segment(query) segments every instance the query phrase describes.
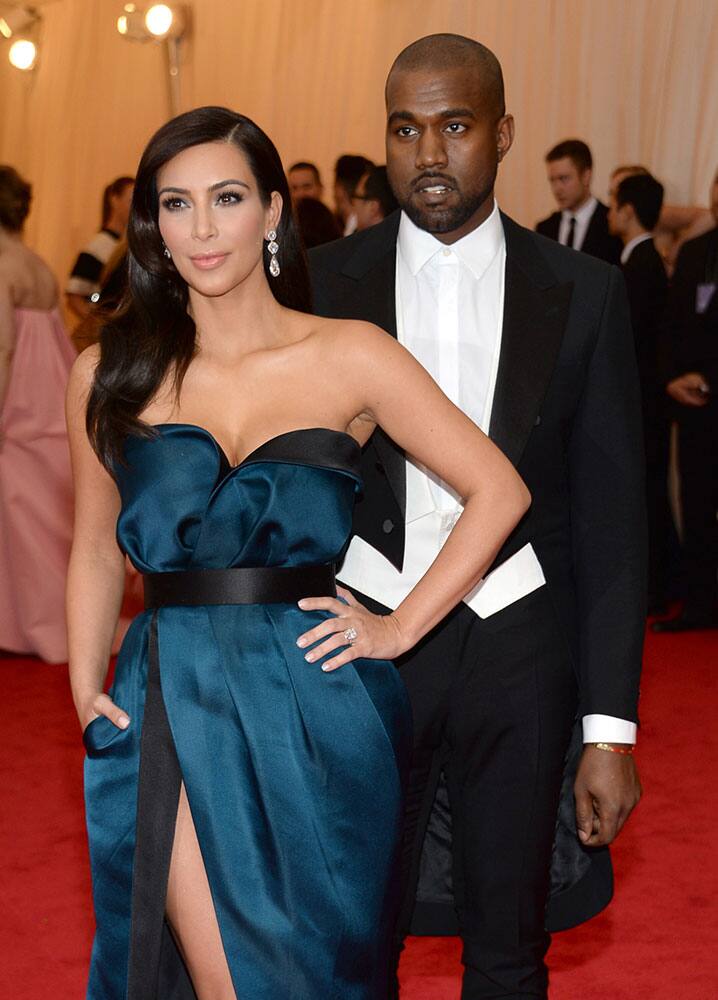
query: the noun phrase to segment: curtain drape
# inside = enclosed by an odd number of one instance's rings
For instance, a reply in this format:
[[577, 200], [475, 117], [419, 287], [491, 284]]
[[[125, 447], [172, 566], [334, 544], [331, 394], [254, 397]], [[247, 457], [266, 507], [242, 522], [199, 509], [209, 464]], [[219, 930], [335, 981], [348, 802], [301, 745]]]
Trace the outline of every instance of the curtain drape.
[[[182, 44], [182, 109], [208, 103], [228, 105], [254, 118], [275, 140], [286, 165], [297, 159], [312, 159], [320, 165], [330, 201], [332, 162], [342, 152], [361, 152], [383, 163], [383, 84], [391, 61], [405, 44], [432, 31], [452, 31], [478, 38], [495, 51], [504, 68], [508, 109], [516, 116], [516, 143], [501, 168], [498, 192], [503, 208], [527, 226], [553, 209], [542, 158], [548, 148], [563, 137], [578, 136], [590, 142], [595, 158], [595, 194], [604, 195], [610, 170], [619, 162], [643, 162], [665, 183], [669, 200], [704, 203], [718, 159], [718, 2], [712, 0], [438, 0], [193, 0], [191, 35]], [[0, 162], [13, 164], [34, 184], [35, 202], [28, 226], [28, 242], [47, 258], [62, 281], [79, 247], [98, 226], [101, 187], [118, 174], [132, 173], [147, 137], [169, 116], [166, 55], [162, 43], [128, 43], [115, 30], [121, 0], [52, 0], [39, 6], [43, 17], [40, 61], [34, 73], [22, 74], [8, 66], [5, 42], [0, 50]]]

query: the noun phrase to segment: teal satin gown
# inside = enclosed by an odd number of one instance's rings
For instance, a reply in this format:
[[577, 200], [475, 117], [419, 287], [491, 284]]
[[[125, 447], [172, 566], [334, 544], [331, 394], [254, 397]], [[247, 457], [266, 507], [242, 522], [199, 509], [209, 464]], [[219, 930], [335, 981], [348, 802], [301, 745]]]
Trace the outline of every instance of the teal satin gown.
[[[397, 900], [397, 867], [404, 783], [411, 738], [410, 708], [398, 671], [387, 661], [357, 660], [330, 674], [305, 661], [296, 637], [330, 615], [325, 612], [302, 612], [294, 603], [169, 607], [146, 611], [133, 621], [119, 656], [111, 696], [132, 718], [123, 732], [102, 716], [92, 721], [84, 733], [86, 804], [97, 928], [87, 997], [91, 1000], [189, 1000], [195, 995], [163, 917], [167, 878], [180, 781], [184, 782], [205, 865], [224, 948], [238, 1000], [384, 1000], [387, 994], [390, 941]], [[360, 489], [358, 444], [347, 434], [325, 429], [296, 430], [273, 438], [233, 468], [210, 433], [191, 424], [164, 424], [149, 438], [130, 436], [115, 474], [122, 502], [117, 532], [120, 545], [142, 573], [237, 567], [298, 567], [331, 563], [340, 557], [349, 536], [355, 494]]]

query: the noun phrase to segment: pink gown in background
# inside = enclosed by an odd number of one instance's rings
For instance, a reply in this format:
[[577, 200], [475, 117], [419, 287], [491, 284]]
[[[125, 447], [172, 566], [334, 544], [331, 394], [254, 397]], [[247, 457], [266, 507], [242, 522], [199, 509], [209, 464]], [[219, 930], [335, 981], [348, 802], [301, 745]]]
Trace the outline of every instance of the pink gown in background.
[[16, 309], [16, 340], [5, 401], [0, 419], [2, 438], [0, 442], [0, 649], [26, 654], [35, 654], [51, 664], [67, 662], [67, 646], [64, 610], [64, 593], [72, 532], [73, 504], [70, 460], [64, 413], [64, 398], [69, 372], [76, 355], [57, 310]]

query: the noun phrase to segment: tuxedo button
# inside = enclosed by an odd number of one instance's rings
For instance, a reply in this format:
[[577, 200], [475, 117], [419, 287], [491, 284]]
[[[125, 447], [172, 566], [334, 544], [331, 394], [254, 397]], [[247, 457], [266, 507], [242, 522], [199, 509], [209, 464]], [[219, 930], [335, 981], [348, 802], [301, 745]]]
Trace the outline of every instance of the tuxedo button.
[[535, 426], [539, 426], [541, 423], [541, 417], [542, 416], [538, 415], [535, 420]]
[[382, 530], [386, 535], [392, 532], [395, 526], [393, 520], [388, 518], [383, 521], [382, 526]]

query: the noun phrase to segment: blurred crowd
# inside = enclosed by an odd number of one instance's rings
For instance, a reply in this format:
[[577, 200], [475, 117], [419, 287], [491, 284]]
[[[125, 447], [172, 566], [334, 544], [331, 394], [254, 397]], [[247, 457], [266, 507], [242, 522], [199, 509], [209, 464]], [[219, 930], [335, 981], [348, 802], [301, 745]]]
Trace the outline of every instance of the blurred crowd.
[[[553, 147], [545, 156], [547, 179], [558, 209], [534, 227], [546, 237], [620, 267], [625, 278], [643, 399], [650, 568], [649, 609], [656, 632], [717, 626], [718, 554], [718, 407], [718, 173], [712, 181], [708, 207], [665, 204], [663, 186], [646, 165], [619, 165], [613, 170], [605, 202], [592, 191], [593, 159], [587, 143], [571, 138]], [[62, 433], [62, 396], [73, 355], [61, 317], [59, 288], [48, 267], [23, 244], [23, 226], [31, 204], [31, 186], [10, 166], [0, 166], [0, 650], [37, 654], [52, 662], [65, 661], [62, 591], [71, 531], [72, 506], [69, 463], [52, 457]], [[385, 167], [360, 154], [344, 154], [335, 161], [330, 207], [320, 170], [310, 159], [292, 163], [287, 174], [295, 215], [306, 249], [376, 226], [398, 208]], [[66, 312], [77, 323], [69, 336], [77, 352], [98, 340], [103, 313], [118, 306], [125, 288], [126, 234], [134, 178], [121, 175], [104, 188], [99, 229], [80, 248], [63, 288]], [[679, 502], [669, 489], [672, 453], [678, 473]], [[37, 559], [45, 566], [39, 598]]]

